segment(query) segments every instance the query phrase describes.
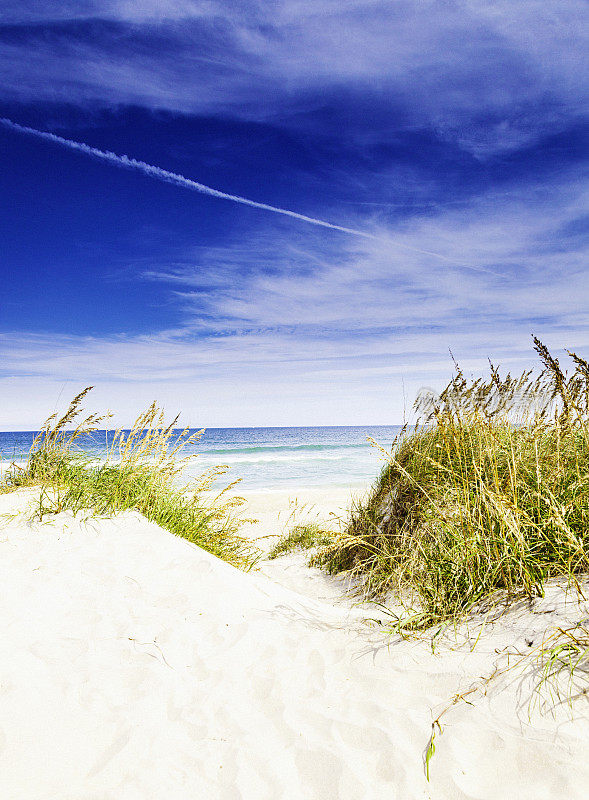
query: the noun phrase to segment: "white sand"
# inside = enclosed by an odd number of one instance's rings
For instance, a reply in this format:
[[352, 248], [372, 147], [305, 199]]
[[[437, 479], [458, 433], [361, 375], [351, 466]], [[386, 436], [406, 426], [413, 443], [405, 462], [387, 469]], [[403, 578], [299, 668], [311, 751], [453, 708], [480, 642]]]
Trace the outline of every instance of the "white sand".
[[302, 488], [298, 490], [245, 491], [241, 493], [247, 502], [243, 509], [243, 515], [258, 520], [255, 525], [246, 527], [242, 532], [256, 541], [263, 550], [270, 550], [279, 537], [295, 525], [306, 522], [320, 522], [336, 529], [341, 521], [346, 519], [347, 512], [352, 502], [364, 496], [369, 488], [360, 486], [353, 489], [327, 486], [322, 488]]
[[[382, 630], [362, 622], [367, 610], [342, 607], [289, 590], [259, 572], [244, 574], [134, 514], [85, 524], [64, 513], [45, 524], [26, 524], [21, 517], [6, 520], [0, 533], [0, 798], [8, 800], [191, 800], [203, 798], [267, 800], [461, 798], [527, 799], [586, 798], [589, 779], [586, 746], [589, 735], [585, 698], [577, 702], [577, 718], [572, 722], [566, 706], [556, 706], [553, 715], [529, 714], [530, 675], [519, 670], [498, 679], [445, 714], [428, 785], [423, 773], [423, 754], [432, 721], [455, 692], [466, 690], [503, 658], [502, 647], [527, 648], [526, 638], [536, 644], [545, 627], [588, 613], [557, 587], [535, 608], [521, 607], [485, 629], [473, 653], [467, 643], [452, 650], [443, 644], [435, 656], [426, 642], [390, 642]], [[31, 493], [0, 496], [0, 514], [24, 507]]]
[[[296, 491], [280, 490], [243, 493], [247, 503], [243, 510], [243, 515], [256, 520], [255, 524], [243, 527], [241, 533], [253, 540], [264, 553], [268, 553], [281, 537], [295, 526], [306, 522], [319, 523], [337, 531], [344, 521], [353, 501], [358, 499], [366, 492], [366, 488], [345, 489], [338, 487], [326, 487], [315, 489], [306, 487]], [[349, 581], [330, 577], [320, 570], [307, 567], [308, 553], [295, 552], [274, 560], [265, 559], [258, 564], [257, 571], [283, 586], [306, 596], [349, 608], [355, 603], [346, 597], [350, 588]]]

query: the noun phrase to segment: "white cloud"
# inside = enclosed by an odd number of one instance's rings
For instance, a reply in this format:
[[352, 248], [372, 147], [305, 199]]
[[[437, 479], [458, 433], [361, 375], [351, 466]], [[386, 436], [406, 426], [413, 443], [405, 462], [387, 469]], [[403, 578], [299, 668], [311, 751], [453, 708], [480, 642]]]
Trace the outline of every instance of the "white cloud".
[[[482, 157], [526, 145], [550, 131], [558, 131], [586, 108], [587, 6], [580, 0], [562, 0], [557, 5], [543, 0], [522, 3], [463, 0], [441, 4], [432, 0], [324, 2], [235, 3], [231, 2], [127, 2], [69, 4], [39, 3], [12, 4], [4, 10], [4, 21], [39, 26], [38, 30], [4, 38], [0, 60], [0, 77], [6, 97], [25, 102], [56, 101], [113, 106], [130, 103], [182, 112], [225, 115], [313, 128], [309, 113], [323, 107], [346, 105], [346, 96], [353, 92], [347, 119], [351, 135], [371, 137], [404, 126], [428, 126]], [[94, 19], [92, 33], [72, 25]]]
[[[0, 338], [1, 428], [29, 428], [84, 384], [97, 383], [96, 404], [117, 409], [126, 420], [155, 397], [173, 410], [183, 409], [195, 425], [300, 424], [398, 422], [403, 416], [403, 387], [409, 402], [423, 383], [439, 388], [452, 371], [448, 348], [472, 371], [483, 369], [487, 355], [517, 370], [533, 363], [530, 334], [537, 333], [553, 348], [589, 348], [587, 252], [570, 232], [587, 205], [580, 177], [564, 172], [542, 184], [485, 195], [464, 203], [431, 204], [427, 212], [393, 224], [386, 221], [385, 207], [363, 205], [374, 240], [319, 236], [312, 227], [299, 230], [266, 220], [263, 230], [234, 230], [225, 247], [176, 252], [168, 263], [151, 263], [144, 278], [159, 281], [182, 310], [182, 325], [150, 336], [73, 337], [15, 332]], [[586, 109], [586, 3], [576, 0], [515, 3], [511, 0], [399, 0], [395, 3], [366, 0], [294, 0], [272, 3], [171, 0], [54, 3], [24, 0], [2, 4], [0, 71], [4, 99], [27, 103], [59, 101], [94, 109], [129, 103], [187, 113], [212, 114], [306, 129], [309, 138], [343, 131], [358, 153], [398, 131], [426, 127], [483, 159], [516, 150], [571, 125]], [[363, 172], [348, 179], [408, 188], [416, 201], [431, 202], [431, 187], [409, 167], [397, 167], [396, 175]], [[448, 262], [425, 255], [424, 249], [442, 253]], [[341, 206], [336, 216], [321, 208], [324, 219], [341, 219]], [[488, 272], [476, 272], [451, 265], [462, 263]]]
[[[221, 248], [184, 253], [183, 264], [153, 266], [145, 278], [160, 281], [182, 306], [183, 324], [174, 330], [156, 332], [153, 336], [79, 337], [16, 333], [0, 338], [1, 387], [3, 392], [3, 427], [31, 427], [38, 422], [36, 407], [25, 413], [19, 393], [33, 381], [41, 394], [53, 399], [64, 382], [70, 394], [85, 384], [97, 383], [97, 400], [129, 417], [155, 397], [171, 410], [182, 409], [193, 424], [209, 426], [271, 424], [352, 424], [398, 422], [403, 418], [403, 391], [409, 405], [421, 386], [441, 387], [452, 371], [449, 347], [467, 370], [484, 371], [487, 356], [517, 373], [535, 362], [530, 335], [534, 332], [559, 354], [565, 346], [586, 354], [589, 347], [589, 316], [585, 300], [589, 293], [585, 246], [575, 239], [562, 248], [564, 231], [573, 231], [584, 206], [583, 188], [569, 174], [544, 192], [482, 197], [467, 208], [443, 207], [436, 214], [406, 222], [395, 230], [375, 229], [381, 240], [342, 239], [326, 248], [325, 239], [309, 230], [296, 234], [280, 223]], [[385, 236], [402, 237], [407, 244], [436, 242], [449, 255], [493, 267], [501, 276], [452, 268], [436, 260], [386, 246]]]
[[[235, 328], [240, 330], [295, 327], [338, 334], [383, 328], [408, 329], [432, 325], [449, 332], [455, 327], [478, 324], [527, 325], [544, 316], [564, 324], [574, 312], [582, 315], [589, 282], [585, 267], [586, 249], [567, 240], [565, 252], [555, 252], [563, 243], [563, 227], [582, 214], [586, 194], [570, 175], [562, 183], [546, 189], [552, 201], [548, 204], [541, 196], [534, 201], [534, 190], [509, 197], [491, 195], [474, 200], [465, 208], [443, 208], [435, 215], [414, 218], [391, 229], [372, 227], [376, 239], [361, 242], [345, 240], [330, 253], [308, 235], [302, 240], [276, 233], [276, 239], [261, 234], [233, 246], [197, 251], [195, 261], [167, 272], [151, 273], [151, 277], [170, 280], [186, 304], [189, 324], [191, 318], [222, 330]], [[397, 247], [398, 240], [409, 247], [418, 244], [427, 249], [434, 246], [448, 258], [448, 263]], [[452, 262], [479, 266], [490, 271], [478, 273], [452, 266]]]

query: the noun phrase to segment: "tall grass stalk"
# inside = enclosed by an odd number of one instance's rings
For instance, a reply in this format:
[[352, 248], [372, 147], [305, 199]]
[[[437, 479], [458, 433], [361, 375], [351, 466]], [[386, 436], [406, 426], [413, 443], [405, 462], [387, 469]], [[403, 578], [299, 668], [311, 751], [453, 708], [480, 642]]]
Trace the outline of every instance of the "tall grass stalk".
[[87, 387], [74, 398], [63, 416], [53, 415], [47, 419], [34, 441], [24, 468], [13, 467], [5, 480], [5, 489], [37, 484], [52, 492], [42, 492], [39, 514], [89, 510], [98, 515], [111, 515], [127, 510], [136, 510], [152, 521], [238, 567], [249, 569], [259, 557], [259, 550], [237, 532], [246, 520], [240, 518], [238, 511], [244, 498], [227, 496], [238, 481], [229, 484], [215, 497], [211, 497], [211, 490], [216, 480], [228, 470], [225, 466], [214, 467], [189, 484], [181, 483], [182, 473], [196, 455], [183, 455], [183, 451], [198, 440], [204, 431], [190, 433], [188, 428], [177, 430], [178, 417], [166, 423], [163, 412], [153, 404], [137, 417], [130, 431], [115, 430], [105, 460], [93, 459], [79, 448], [80, 439], [96, 432], [112, 415], [84, 414], [82, 404], [91, 387]]
[[387, 454], [387, 463], [368, 500], [354, 510], [345, 533], [320, 550], [314, 561], [331, 572], [348, 571], [360, 581], [367, 597], [380, 597], [392, 590], [405, 605], [415, 628], [425, 628], [439, 622], [456, 620], [484, 603], [542, 595], [546, 579], [564, 575], [575, 585], [579, 574], [589, 571], [589, 363], [570, 352], [573, 370], [568, 375], [539, 339], [533, 341], [543, 368], [537, 378], [530, 372], [503, 378], [492, 364], [489, 378], [469, 381], [458, 367], [452, 380], [438, 397], [421, 397], [416, 404], [421, 423], [412, 431], [406, 429]]

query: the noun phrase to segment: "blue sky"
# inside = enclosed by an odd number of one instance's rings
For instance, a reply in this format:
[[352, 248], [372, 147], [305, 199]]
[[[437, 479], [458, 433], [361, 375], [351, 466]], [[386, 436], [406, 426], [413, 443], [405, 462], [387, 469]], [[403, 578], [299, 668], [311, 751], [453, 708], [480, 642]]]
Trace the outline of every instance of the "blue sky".
[[448, 1], [288, 0], [271, 3], [177, 0], [73, 2], [4, 1], [0, 13], [0, 117], [105, 151], [134, 158], [226, 192], [361, 232], [356, 235], [195, 192], [6, 126], [0, 126], [1, 192], [0, 429], [29, 429], [85, 384], [95, 384], [95, 405], [114, 408], [123, 422], [154, 398], [192, 424], [209, 426], [400, 423], [420, 386], [441, 387], [452, 371], [449, 349], [468, 372], [480, 373], [489, 357], [515, 373], [532, 363], [532, 332], [560, 353], [566, 347], [589, 352], [587, 240], [587, 4], [580, 0], [474, 0]]

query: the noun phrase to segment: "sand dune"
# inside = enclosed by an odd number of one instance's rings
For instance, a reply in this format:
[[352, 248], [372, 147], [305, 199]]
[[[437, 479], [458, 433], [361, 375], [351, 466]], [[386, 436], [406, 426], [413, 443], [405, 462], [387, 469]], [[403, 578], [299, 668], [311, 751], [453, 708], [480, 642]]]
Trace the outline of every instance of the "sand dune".
[[[452, 695], [488, 672], [502, 647], [537, 637], [547, 625], [582, 612], [557, 588], [533, 610], [524, 607], [488, 626], [474, 652], [467, 646], [432, 654], [427, 642], [391, 642], [381, 627], [365, 623], [370, 609], [335, 604], [292, 590], [261, 573], [243, 573], [130, 512], [115, 519], [83, 521], [63, 513], [44, 525], [6, 517], [0, 532], [0, 615], [4, 632], [0, 641], [0, 797], [12, 800], [119, 800], [219, 798], [226, 800], [413, 798], [585, 798], [589, 775], [585, 754], [589, 723], [580, 715], [572, 722], [565, 706], [556, 708], [553, 715], [528, 714], [529, 676], [512, 672], [447, 713], [427, 783], [423, 769], [423, 754], [432, 721]], [[0, 498], [0, 514], [21, 509], [32, 496], [22, 492]]]

